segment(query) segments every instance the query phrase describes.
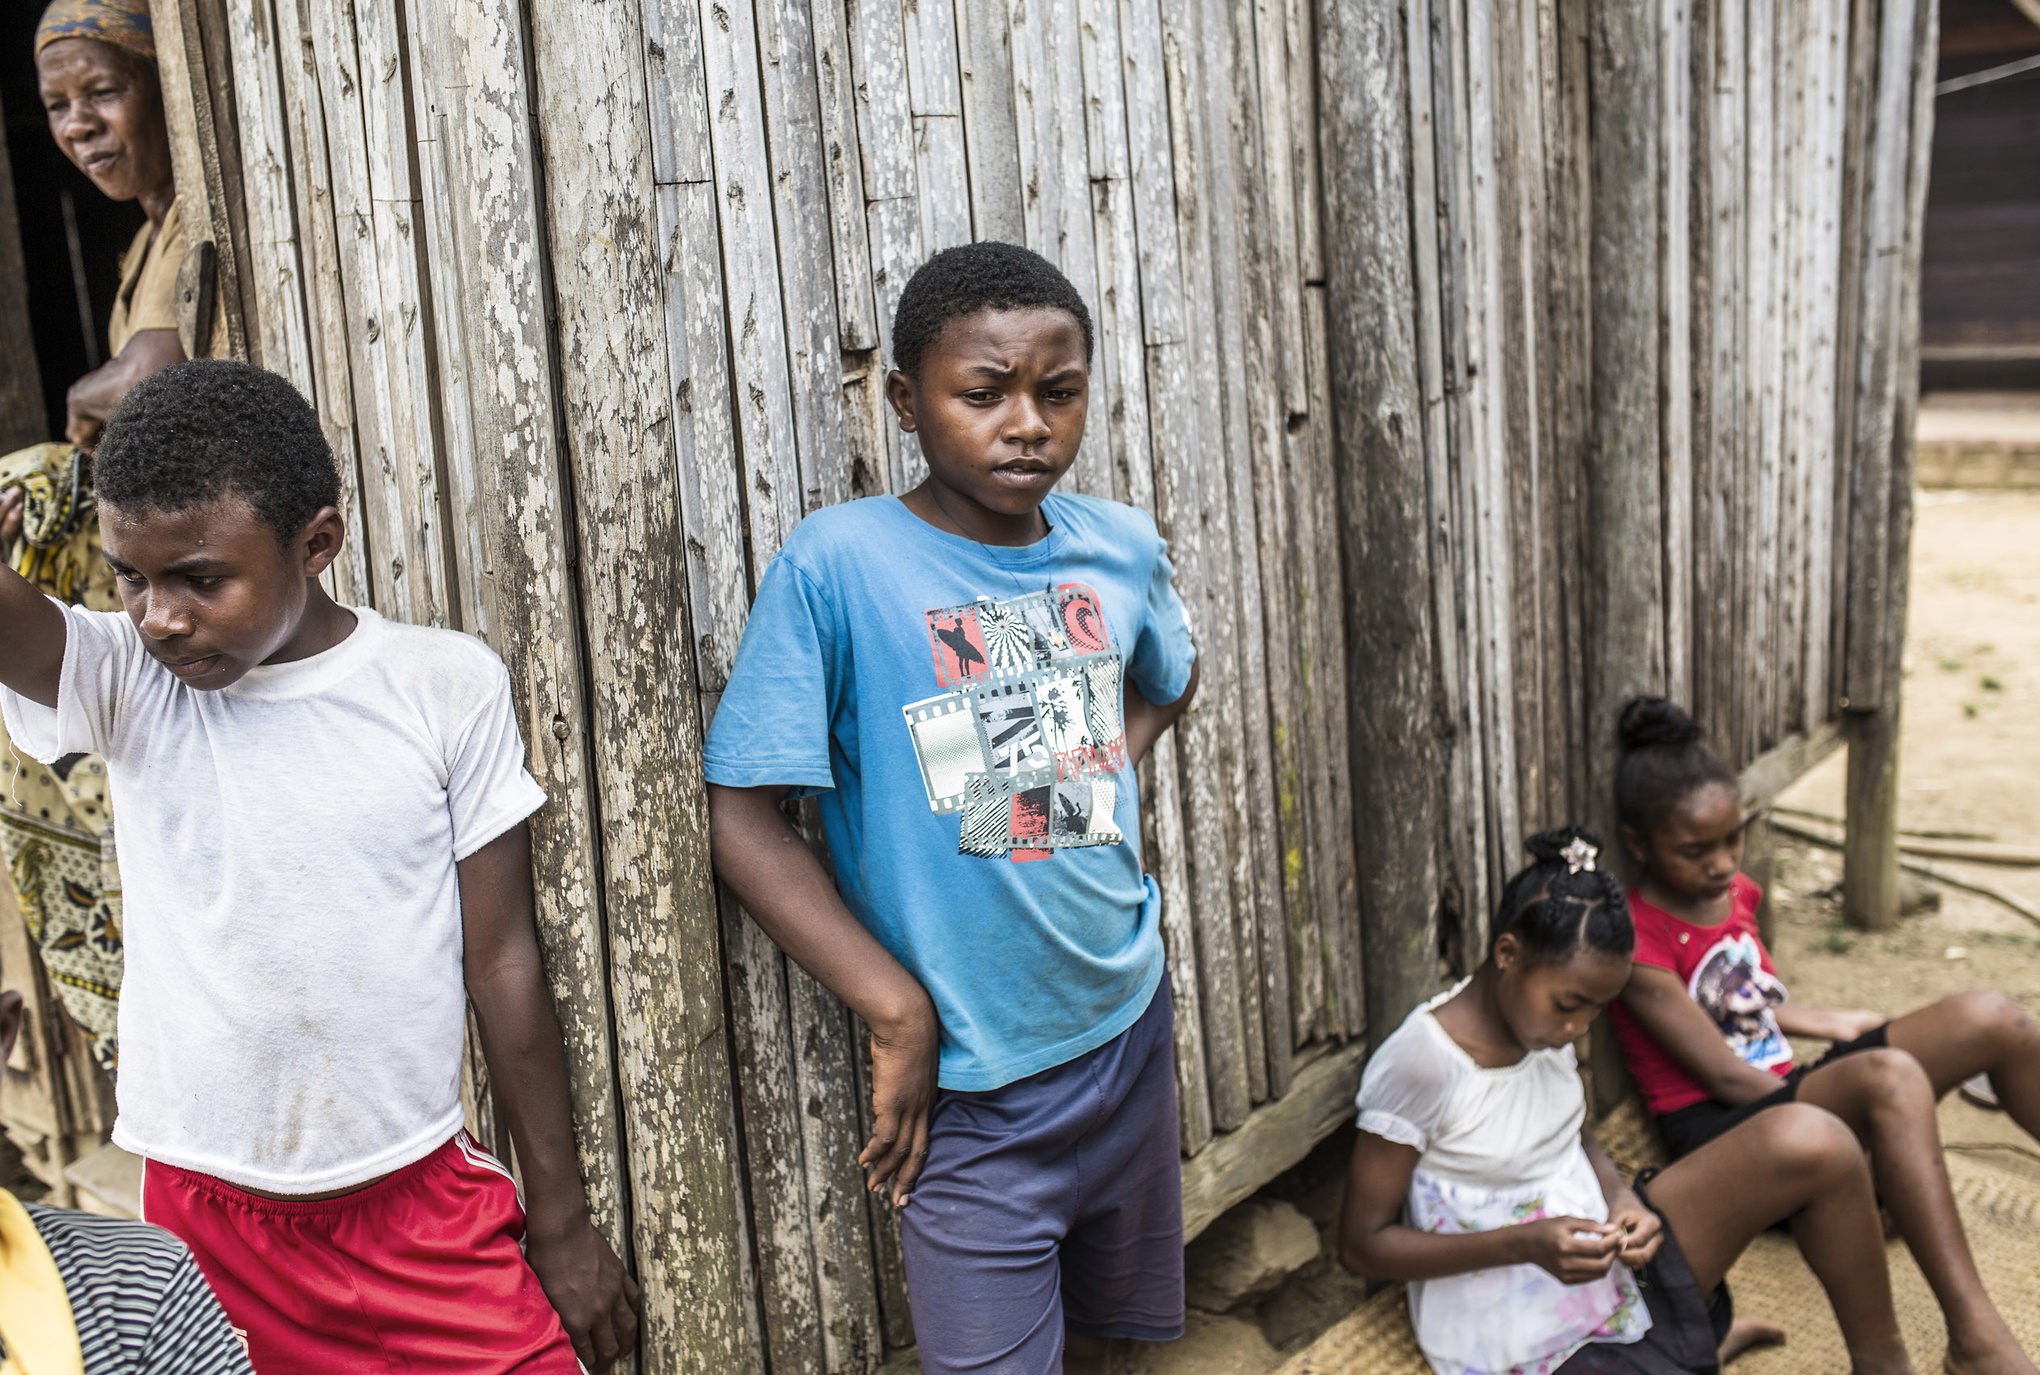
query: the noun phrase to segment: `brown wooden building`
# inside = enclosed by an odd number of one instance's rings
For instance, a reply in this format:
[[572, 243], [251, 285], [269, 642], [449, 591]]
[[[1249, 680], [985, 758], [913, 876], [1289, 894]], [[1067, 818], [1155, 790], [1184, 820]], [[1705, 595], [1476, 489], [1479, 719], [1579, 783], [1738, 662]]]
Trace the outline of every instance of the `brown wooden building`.
[[[186, 226], [214, 248], [211, 345], [287, 374], [315, 401], [350, 480], [344, 597], [486, 637], [511, 665], [535, 773], [554, 799], [535, 825], [541, 928], [569, 1041], [583, 1169], [597, 1216], [646, 1286], [646, 1371], [866, 1371], [912, 1340], [892, 1218], [858, 1191], [862, 1046], [852, 1020], [717, 891], [709, 873], [698, 753], [762, 570], [804, 511], [918, 481], [919, 457], [881, 409], [891, 309], [909, 273], [933, 249], [973, 237], [1024, 241], [1062, 264], [1099, 319], [1098, 404], [1072, 486], [1148, 507], [1169, 539], [1208, 662], [1200, 702], [1143, 776], [1150, 861], [1169, 894], [1188, 1225], [1194, 1231], [1302, 1155], [1345, 1115], [1366, 1045], [1483, 947], [1487, 907], [1526, 830], [1604, 810], [1616, 705], [1642, 688], [1687, 699], [1764, 795], [1845, 736], [1852, 742], [1850, 909], [1864, 922], [1895, 916], [1896, 653], [1903, 634], [1918, 253], [1936, 4], [1919, 0], [155, 0]], [[32, 365], [23, 297], [65, 265], [22, 258], [0, 180], [0, 357], [14, 380]], [[5, 390], [12, 434], [40, 438], [41, 385]], [[495, 1136], [484, 1075], [475, 1073], [476, 1128]]]

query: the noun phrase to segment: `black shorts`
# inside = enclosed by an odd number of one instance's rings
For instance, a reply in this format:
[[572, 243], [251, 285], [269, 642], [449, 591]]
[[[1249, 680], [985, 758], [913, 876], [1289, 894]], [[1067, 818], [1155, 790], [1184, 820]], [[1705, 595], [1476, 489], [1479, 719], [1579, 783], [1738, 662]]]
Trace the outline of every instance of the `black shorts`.
[[1781, 1086], [1774, 1093], [1735, 1107], [1708, 1100], [1681, 1108], [1656, 1118], [1663, 1144], [1673, 1160], [1681, 1158], [1763, 1110], [1795, 1100], [1800, 1085], [1805, 1076], [1838, 1059], [1866, 1050], [1888, 1048], [1888, 1022], [1850, 1041], [1835, 1043], [1820, 1059], [1809, 1066], [1797, 1067], [1781, 1080]]
[[[1725, 1281], [1710, 1295], [1701, 1295], [1670, 1224], [1658, 1213], [1664, 1225], [1660, 1248], [1651, 1262], [1633, 1273], [1652, 1319], [1652, 1326], [1637, 1343], [1594, 1343], [1580, 1349], [1555, 1371], [1553, 1375], [1719, 1375], [1718, 1349], [1733, 1321], [1733, 1304]], [[1645, 1171], [1633, 1184], [1640, 1201], [1657, 1213], [1646, 1189], [1654, 1171]]]

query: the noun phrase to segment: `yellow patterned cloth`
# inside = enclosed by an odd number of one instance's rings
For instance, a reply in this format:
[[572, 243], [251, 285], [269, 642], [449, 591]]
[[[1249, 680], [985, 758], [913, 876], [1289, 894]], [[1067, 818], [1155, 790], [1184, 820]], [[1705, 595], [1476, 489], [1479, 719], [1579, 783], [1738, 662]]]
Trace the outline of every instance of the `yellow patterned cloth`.
[[140, 57], [155, 60], [156, 48], [148, 0], [53, 0], [44, 13], [36, 31], [35, 52], [38, 56], [48, 44], [66, 38], [91, 38], [122, 48]]
[[78, 1322], [71, 1315], [71, 1296], [49, 1248], [28, 1212], [13, 1195], [0, 1188], [0, 1375], [85, 1375], [85, 1354], [78, 1344]]
[[[0, 724], [0, 844], [29, 935], [39, 948], [48, 974], [67, 1013], [88, 1038], [95, 1059], [111, 1074], [117, 1065], [117, 1006], [122, 974], [121, 900], [105, 765], [97, 755], [79, 754], [46, 766], [13, 747]], [[99, 528], [90, 485], [89, 463], [72, 445], [51, 442], [0, 457], [0, 490], [21, 486], [26, 495], [22, 536], [10, 552], [15, 569], [40, 589], [65, 602], [98, 610], [120, 610], [117, 585], [101, 553]]]

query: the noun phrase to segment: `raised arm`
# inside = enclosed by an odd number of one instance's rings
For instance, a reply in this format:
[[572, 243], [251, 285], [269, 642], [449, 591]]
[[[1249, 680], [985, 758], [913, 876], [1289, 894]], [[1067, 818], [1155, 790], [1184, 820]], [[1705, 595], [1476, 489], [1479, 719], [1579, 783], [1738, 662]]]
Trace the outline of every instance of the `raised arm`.
[[528, 826], [522, 822], [457, 864], [464, 937], [464, 974], [492, 1083], [503, 1106], [522, 1175], [527, 1203], [527, 1258], [584, 1364], [603, 1367], [636, 1342], [638, 1288], [590, 1218], [573, 1135], [566, 1057], [556, 1016], [544, 979], [535, 921]]
[[872, 1032], [874, 1136], [858, 1157], [873, 1193], [892, 1178], [894, 1203], [905, 1205], [928, 1152], [928, 1118], [934, 1101], [939, 1060], [939, 1023], [932, 1002], [920, 984], [849, 912], [819, 860], [778, 809], [785, 787], [732, 788], [711, 784], [708, 788], [713, 866], [763, 930], [786, 954], [860, 1016]]
[[[0, 682], [24, 697], [48, 707], [55, 707], [67, 633], [66, 616], [52, 601], [10, 568], [0, 564]], [[19, 488], [0, 495], [0, 524], [18, 513], [23, 498]]]
[[1735, 1106], [1763, 1097], [1779, 1088], [1780, 1081], [1770, 1073], [1747, 1064], [1732, 1051], [1706, 1012], [1695, 1002], [1677, 976], [1662, 967], [1637, 963], [1622, 996], [1624, 1004], [1652, 1037], [1716, 1101]]
[[1514, 1264], [1536, 1264], [1567, 1284], [1581, 1284], [1607, 1274], [1621, 1241], [1620, 1229], [1588, 1219], [1573, 1217], [1546, 1218], [1481, 1232], [1433, 1234], [1410, 1227], [1402, 1221], [1403, 1206], [1420, 1153], [1414, 1148], [1362, 1130], [1353, 1155], [1340, 1226], [1340, 1261], [1349, 1271], [1373, 1280], [1424, 1280]]

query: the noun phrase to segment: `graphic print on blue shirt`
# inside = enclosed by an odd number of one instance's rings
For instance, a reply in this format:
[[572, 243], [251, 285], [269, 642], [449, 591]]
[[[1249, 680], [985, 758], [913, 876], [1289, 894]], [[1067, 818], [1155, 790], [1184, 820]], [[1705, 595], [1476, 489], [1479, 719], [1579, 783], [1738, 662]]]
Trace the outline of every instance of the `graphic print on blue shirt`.
[[903, 707], [931, 810], [938, 814], [960, 813], [960, 853], [1023, 862], [1050, 858], [1060, 849], [1125, 843], [1114, 819], [1118, 793], [1115, 775], [1127, 765], [1121, 702], [1121, 664], [1096, 594], [1085, 584], [1073, 583], [999, 602], [988, 600], [926, 611], [937, 684], [953, 690]]
[[1139, 787], [1125, 744], [1124, 693], [1169, 703], [1185, 691], [1197, 655], [1162, 536], [1139, 509], [1088, 497], [1052, 493], [1041, 507], [1051, 531], [1032, 546], [987, 546], [924, 523], [893, 495], [825, 507], [802, 520], [766, 569], [702, 750], [706, 781], [721, 787], [779, 787], [815, 797], [836, 886], [850, 912], [929, 991], [942, 1026], [941, 1086], [983, 1092], [1089, 1052], [1136, 1021], [1161, 979], [1160, 896], [1142, 874]]

